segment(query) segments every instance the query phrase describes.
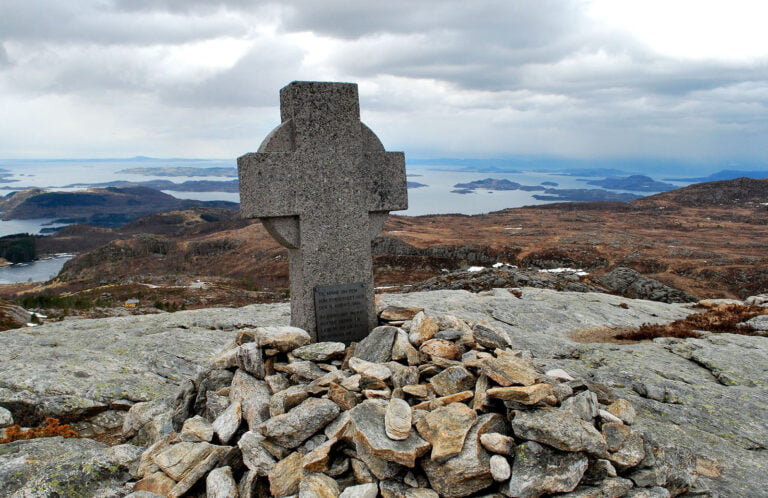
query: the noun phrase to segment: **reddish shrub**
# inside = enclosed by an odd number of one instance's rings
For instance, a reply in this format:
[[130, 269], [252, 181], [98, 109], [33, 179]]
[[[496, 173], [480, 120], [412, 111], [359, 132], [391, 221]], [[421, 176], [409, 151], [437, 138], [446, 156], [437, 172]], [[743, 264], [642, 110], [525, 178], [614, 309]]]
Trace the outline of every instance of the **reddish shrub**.
[[22, 429], [19, 425], [14, 425], [5, 429], [5, 437], [0, 438], [0, 444], [8, 443], [19, 440], [24, 440], [45, 437], [61, 436], [67, 438], [75, 438], [80, 436], [67, 424], [61, 424], [57, 418], [45, 418], [45, 424], [38, 427], [34, 427], [27, 430]]

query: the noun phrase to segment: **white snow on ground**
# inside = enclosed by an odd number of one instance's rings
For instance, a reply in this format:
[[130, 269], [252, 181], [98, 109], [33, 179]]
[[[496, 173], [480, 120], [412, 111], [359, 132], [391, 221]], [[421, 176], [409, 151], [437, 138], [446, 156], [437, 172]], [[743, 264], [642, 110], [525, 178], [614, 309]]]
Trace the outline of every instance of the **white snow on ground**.
[[590, 274], [581, 269], [565, 268], [556, 268], [554, 269], [542, 269], [538, 271], [541, 273], [573, 273], [579, 276], [585, 276]]
[[503, 229], [508, 230], [521, 230], [524, 228], [522, 227], [506, 227]]
[[35, 327], [39, 325], [35, 323], [34, 323], [27, 323], [26, 326], [29, 327]]
[[507, 263], [498, 262], [491, 266], [494, 268], [508, 267], [511, 268], [519, 268], [515, 265], [512, 265], [508, 263]]
[[479, 272], [485, 269], [485, 267], [479, 266], [471, 266], [465, 271], [470, 272]]

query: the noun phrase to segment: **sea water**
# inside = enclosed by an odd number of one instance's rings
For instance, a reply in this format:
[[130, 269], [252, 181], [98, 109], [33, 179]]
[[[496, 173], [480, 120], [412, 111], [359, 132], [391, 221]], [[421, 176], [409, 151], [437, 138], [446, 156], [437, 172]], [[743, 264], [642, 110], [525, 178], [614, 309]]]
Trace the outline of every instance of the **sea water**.
[[[160, 179], [179, 183], [190, 180], [226, 181], [235, 178], [236, 163], [235, 159], [213, 159], [209, 160], [189, 159], [134, 159], [116, 160], [105, 159], [101, 160], [0, 160], [0, 168], [7, 174], [0, 182], [0, 195], [29, 187], [35, 187], [61, 191], [81, 190], [71, 185], [103, 183], [119, 180], [137, 182]], [[471, 215], [528, 205], [544, 204], [555, 201], [536, 200], [533, 195], [539, 193], [520, 190], [504, 191], [475, 190], [467, 194], [453, 193], [454, 185], [488, 178], [505, 179], [528, 186], [540, 185], [544, 182], [555, 182], [558, 189], [596, 188], [585, 183], [584, 179], [547, 172], [526, 171], [520, 172], [491, 172], [459, 171], [451, 167], [408, 165], [409, 180], [427, 185], [423, 187], [409, 189], [409, 208], [393, 214], [412, 216], [435, 214], [459, 213]], [[59, 271], [67, 258], [63, 258], [33, 262], [25, 266], [0, 267], [0, 283], [46, 280]], [[187, 167], [202, 168], [223, 167], [232, 168], [232, 176], [170, 176], [126, 173], [119, 171], [136, 167], [147, 168], [164, 168]], [[32, 220], [0, 220], [0, 236], [18, 233], [39, 233], [47, 227], [55, 227], [48, 218]], [[229, 192], [193, 192], [163, 191], [168, 194], [181, 199], [239, 201], [239, 194]]]

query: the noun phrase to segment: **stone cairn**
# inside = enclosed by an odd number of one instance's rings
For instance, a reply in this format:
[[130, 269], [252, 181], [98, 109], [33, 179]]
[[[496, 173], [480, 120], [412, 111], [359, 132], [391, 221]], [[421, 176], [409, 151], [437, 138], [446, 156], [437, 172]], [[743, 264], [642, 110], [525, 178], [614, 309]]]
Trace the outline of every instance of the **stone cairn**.
[[[216, 357], [213, 367], [189, 383], [176, 398], [172, 413], [165, 414], [169, 433], [163, 435], [158, 420], [143, 427], [155, 427], [154, 442], [142, 455], [132, 496], [286, 497], [407, 498], [483, 496], [531, 497], [561, 493], [582, 497], [667, 497], [684, 493], [695, 485], [695, 459], [689, 450], [654, 441], [651, 436], [631, 428], [636, 412], [628, 401], [615, 398], [607, 387], [574, 379], [563, 370], [543, 372], [535, 367], [530, 352], [511, 349], [504, 333], [485, 322], [471, 323], [452, 316], [429, 317], [420, 309], [387, 307], [380, 315], [384, 323], [356, 346], [333, 342], [310, 343], [309, 333], [294, 327], [264, 327], [241, 331], [236, 340]], [[141, 412], [152, 411], [138, 404], [126, 420], [126, 429], [136, 435]]]

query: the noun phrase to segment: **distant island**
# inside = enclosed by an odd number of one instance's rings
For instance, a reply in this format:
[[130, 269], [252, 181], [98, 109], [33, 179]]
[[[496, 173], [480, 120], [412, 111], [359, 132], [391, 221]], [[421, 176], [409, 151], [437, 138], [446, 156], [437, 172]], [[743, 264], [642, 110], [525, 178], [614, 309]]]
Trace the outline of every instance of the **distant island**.
[[427, 187], [428, 185], [422, 183], [411, 181], [407, 181], [407, 188], [416, 188]]
[[41, 189], [32, 189], [11, 193], [0, 199], [0, 209], [3, 219], [21, 219], [54, 218], [66, 223], [86, 223], [104, 226], [116, 226], [127, 222], [137, 217], [160, 212], [201, 206], [237, 209], [238, 203], [222, 201], [203, 201], [178, 199], [160, 191], [144, 187], [120, 188], [112, 187], [75, 192], [48, 191]]
[[722, 170], [704, 177], [686, 178], [664, 178], [668, 181], [693, 182], [705, 182], [725, 180], [730, 180], [745, 177], [745, 178], [758, 179], [768, 178], [768, 170], [754, 170], [750, 171], [738, 170]]
[[237, 177], [237, 169], [233, 167], [213, 167], [207, 168], [185, 167], [136, 167], [134, 168], [128, 168], [117, 171], [116, 174], [132, 174], [152, 176], [164, 176], [168, 177], [183, 176], [190, 176], [194, 177], [199, 176], [232, 177]]
[[559, 186], [560, 185], [556, 182], [549, 181], [548, 181], [541, 182], [541, 185], [555, 187]]
[[458, 183], [454, 185], [454, 188], [471, 190], [478, 189], [483, 189], [500, 191], [517, 190], [521, 188], [522, 184], [505, 179], [486, 178], [486, 179], [479, 180], [466, 183]]
[[10, 179], [8, 178], [13, 176], [13, 174], [9, 170], [2, 168], [0, 168], [0, 183], [7, 183], [18, 182], [19, 180], [14, 179]]
[[582, 168], [580, 169], [574, 169], [560, 172], [552, 173], [553, 175], [575, 177], [615, 177], [627, 174], [627, 172], [622, 170], [611, 168]]
[[598, 186], [608, 189], [633, 191], [642, 192], [662, 192], [672, 190], [679, 187], [672, 184], [656, 181], [647, 176], [641, 175], [633, 175], [626, 177], [611, 177], [600, 180], [586, 181], [587, 184]]
[[68, 188], [105, 188], [113, 187], [118, 188], [124, 188], [143, 187], [166, 191], [195, 192], [216, 192], [239, 193], [239, 181], [235, 179], [226, 181], [207, 180], [185, 181], [180, 183], [176, 183], [168, 180], [153, 180], [134, 182], [119, 180], [107, 182], [88, 184], [84, 183], [72, 184], [65, 186]]
[[583, 202], [610, 201], [627, 202], [644, 197], [636, 194], [611, 192], [603, 189], [547, 189], [544, 194], [534, 194], [533, 197], [538, 200], [547, 201], [574, 201]]

